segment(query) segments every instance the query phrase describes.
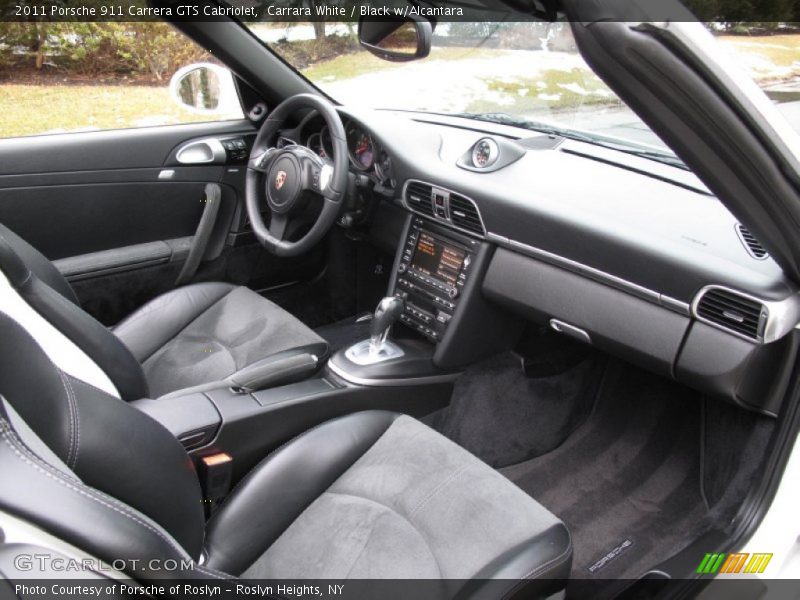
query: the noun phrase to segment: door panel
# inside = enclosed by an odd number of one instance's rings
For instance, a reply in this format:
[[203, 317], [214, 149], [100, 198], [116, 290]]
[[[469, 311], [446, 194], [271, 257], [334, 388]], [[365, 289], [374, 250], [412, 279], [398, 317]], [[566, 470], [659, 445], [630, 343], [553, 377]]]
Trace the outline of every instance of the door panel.
[[161, 167], [172, 149], [190, 139], [211, 136], [223, 136], [238, 133], [254, 132], [249, 120], [240, 120], [184, 125], [50, 135], [14, 138], [0, 140], [0, 174], [4, 186], [8, 175], [36, 175], [44, 173], [66, 173], [96, 170], [131, 169]]
[[24, 188], [0, 189], [0, 221], [53, 260], [142, 243], [178, 238], [193, 235], [203, 209], [204, 183], [159, 183], [151, 181], [142, 181], [137, 183], [49, 186]]
[[205, 165], [185, 165], [175, 161], [176, 150], [191, 140], [213, 137], [252, 140], [256, 132], [248, 121], [223, 122], [43, 136], [0, 140], [0, 221], [43, 252], [68, 276], [85, 309], [107, 325], [115, 323], [144, 302], [172, 288], [183, 263], [206, 204], [205, 184], [216, 183], [222, 187], [222, 198], [215, 228], [196, 280], [225, 280], [262, 289], [318, 275], [324, 263], [324, 253], [317, 252], [295, 259], [277, 259], [254, 245], [243, 211], [245, 161], [226, 158]]

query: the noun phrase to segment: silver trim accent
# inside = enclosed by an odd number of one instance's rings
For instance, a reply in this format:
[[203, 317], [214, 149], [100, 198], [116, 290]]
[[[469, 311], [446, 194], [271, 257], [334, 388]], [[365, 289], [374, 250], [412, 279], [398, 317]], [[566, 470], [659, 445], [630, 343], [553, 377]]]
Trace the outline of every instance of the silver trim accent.
[[326, 366], [334, 375], [351, 384], [372, 387], [392, 387], [399, 386], [420, 385], [436, 383], [443, 383], [453, 381], [458, 378], [461, 374], [460, 372], [456, 373], [421, 377], [411, 377], [399, 379], [374, 379], [357, 377], [345, 371], [330, 360]]
[[275, 147], [282, 150], [290, 146], [302, 145], [290, 138], [283, 136], [279, 136], [276, 141]]
[[564, 269], [592, 280], [627, 293], [687, 317], [691, 315], [690, 304], [634, 283], [601, 270], [536, 247], [489, 232], [486, 237], [487, 240], [507, 249], [518, 252]]
[[[128, 574], [113, 568], [111, 564], [53, 535], [40, 527], [4, 511], [0, 511], [0, 530], [4, 533], [4, 544], [29, 544], [40, 547], [42, 555], [48, 551], [53, 551], [77, 562], [87, 559], [91, 560], [92, 570], [100, 573], [110, 581], [122, 582], [131, 587], [141, 588], [141, 584], [133, 580]], [[104, 566], [101, 570], [94, 567], [100, 565]]]
[[760, 245], [760, 243], [746, 227], [741, 223], [736, 223], [734, 226], [736, 232], [739, 239], [749, 256], [755, 260], [763, 261], [769, 258], [769, 254], [763, 246], [764, 256], [757, 256], [744, 236], [744, 231], [747, 231], [750, 236]]
[[171, 179], [173, 178], [175, 174], [175, 170], [171, 169], [164, 169], [159, 172], [158, 177], [159, 180], [166, 180]]
[[179, 148], [176, 154], [177, 161], [183, 164], [205, 164], [219, 162], [225, 162], [227, 158], [226, 151], [219, 139], [215, 138], [206, 138], [204, 139], [191, 141]]
[[592, 343], [591, 337], [588, 332], [583, 329], [558, 319], [552, 318], [549, 322], [550, 327], [557, 332], [582, 341], [589, 344]]
[[[405, 209], [432, 221], [455, 230], [480, 239], [487, 238], [486, 227], [479, 208], [476, 202], [471, 198], [460, 192], [432, 183], [412, 178], [405, 181], [401, 195], [401, 202]], [[407, 202], [406, 197], [408, 188], [411, 183], [418, 183], [429, 186], [433, 189], [437, 189], [448, 193], [447, 206], [448, 219], [443, 219], [435, 216], [435, 210], [430, 214], [423, 213], [411, 207]], [[484, 233], [480, 234], [452, 224], [450, 216], [449, 201], [449, 194], [455, 194], [470, 202], [474, 207], [479, 219], [481, 227]], [[431, 197], [431, 203], [433, 202]]]
[[[765, 344], [773, 342], [783, 337], [797, 327], [800, 321], [800, 294], [794, 294], [780, 301], [769, 301], [735, 289], [716, 284], [712, 284], [703, 287], [695, 296], [691, 306], [691, 313], [695, 319], [735, 336], [753, 343]], [[716, 289], [727, 292], [761, 304], [766, 313], [766, 317], [761, 316], [759, 320], [758, 337], [754, 338], [728, 328], [723, 324], [712, 321], [699, 315], [697, 309], [702, 298], [708, 291]]]
[[[471, 158], [472, 166], [478, 169], [485, 169], [493, 165], [497, 160], [499, 156], [499, 148], [497, 143], [492, 137], [483, 137], [476, 142], [473, 146], [471, 154]], [[477, 162], [476, 157], [478, 150], [478, 146], [484, 143], [488, 144], [489, 148], [489, 156], [486, 163], [482, 165]]]
[[333, 166], [327, 163], [326, 163], [320, 168], [319, 181], [319, 187], [320, 191], [324, 192], [327, 188], [332, 178], [333, 174]]
[[361, 366], [376, 364], [390, 360], [403, 357], [405, 355], [404, 350], [390, 340], [384, 340], [377, 351], [373, 351], [370, 338], [351, 345], [345, 352], [346, 358], [355, 364]]

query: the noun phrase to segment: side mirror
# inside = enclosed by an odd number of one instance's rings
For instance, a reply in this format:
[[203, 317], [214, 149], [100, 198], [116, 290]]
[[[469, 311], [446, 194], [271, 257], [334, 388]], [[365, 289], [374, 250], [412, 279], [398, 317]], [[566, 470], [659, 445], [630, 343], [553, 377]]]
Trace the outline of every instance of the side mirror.
[[359, 43], [373, 54], [384, 60], [398, 62], [409, 61], [426, 57], [430, 54], [433, 28], [431, 22], [421, 17], [383, 17], [371, 20], [367, 17], [360, 17], [358, 29]]
[[223, 67], [209, 63], [194, 63], [181, 68], [172, 77], [170, 81], [170, 93], [174, 101], [181, 106], [200, 113], [213, 113], [239, 107], [240, 103], [231, 72]]

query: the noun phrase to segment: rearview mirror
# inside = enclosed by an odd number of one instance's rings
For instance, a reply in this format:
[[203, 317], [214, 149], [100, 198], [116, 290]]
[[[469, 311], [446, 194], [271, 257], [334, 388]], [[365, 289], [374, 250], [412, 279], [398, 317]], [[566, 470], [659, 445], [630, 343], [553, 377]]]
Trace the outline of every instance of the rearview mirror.
[[176, 103], [195, 112], [207, 113], [223, 111], [233, 103], [238, 105], [239, 101], [236, 91], [232, 73], [223, 67], [209, 63], [194, 63], [179, 69], [172, 77], [170, 83], [170, 92], [173, 99]]
[[379, 21], [363, 17], [359, 21], [358, 31], [359, 41], [361, 45], [373, 54], [385, 60], [398, 62], [414, 60], [426, 57], [430, 54], [433, 27], [429, 21], [421, 17], [381, 17]]

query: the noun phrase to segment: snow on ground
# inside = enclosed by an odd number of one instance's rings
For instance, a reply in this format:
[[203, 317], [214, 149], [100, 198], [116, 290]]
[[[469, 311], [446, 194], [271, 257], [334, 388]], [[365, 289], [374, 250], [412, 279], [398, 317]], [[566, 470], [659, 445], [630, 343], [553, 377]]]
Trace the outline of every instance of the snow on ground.
[[513, 104], [512, 95], [489, 89], [488, 80], [500, 80], [506, 82], [528, 82], [547, 70], [558, 70], [569, 71], [576, 68], [586, 70], [588, 77], [593, 77], [579, 56], [570, 53], [554, 52], [506, 51], [502, 53], [494, 53], [489, 57], [480, 57], [480, 51], [475, 51], [460, 59], [432, 59], [409, 63], [382, 71], [366, 73], [346, 80], [316, 82], [331, 96], [348, 105], [387, 108], [401, 108], [446, 112], [465, 112], [476, 100], [500, 106]]

